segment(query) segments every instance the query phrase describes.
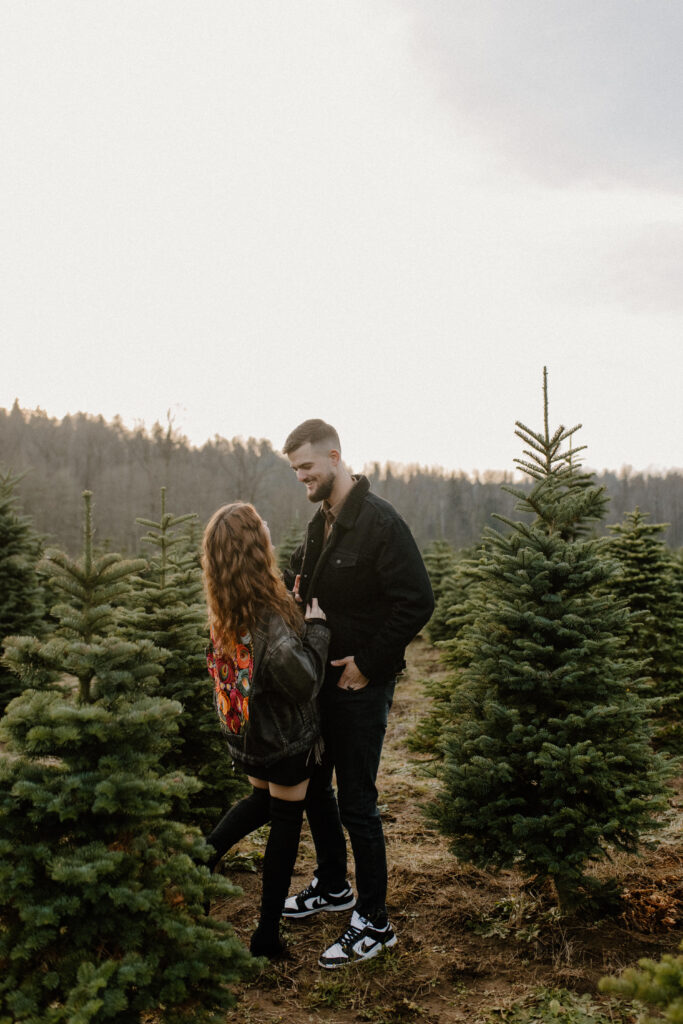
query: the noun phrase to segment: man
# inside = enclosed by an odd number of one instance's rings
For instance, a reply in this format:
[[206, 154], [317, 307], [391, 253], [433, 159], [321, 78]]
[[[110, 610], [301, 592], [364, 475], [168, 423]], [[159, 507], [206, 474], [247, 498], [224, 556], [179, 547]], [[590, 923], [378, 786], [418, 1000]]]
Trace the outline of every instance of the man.
[[[306, 801], [306, 811], [316, 849], [317, 865], [312, 884], [285, 902], [284, 917], [299, 920], [321, 911], [341, 911], [355, 907], [349, 928], [319, 958], [321, 967], [334, 968], [368, 958], [397, 943], [386, 910], [387, 869], [384, 839], [377, 803], [376, 779], [396, 678], [405, 666], [404, 649], [431, 616], [434, 603], [428, 574], [409, 528], [390, 503], [371, 493], [367, 477], [352, 477], [342, 462], [338, 433], [321, 419], [302, 422], [288, 437], [283, 450], [311, 502], [322, 503], [309, 524], [303, 544], [293, 553], [286, 581], [304, 607], [316, 596], [331, 628], [330, 659], [320, 697], [324, 748], [323, 762], [313, 770]], [[342, 823], [348, 831], [355, 863], [357, 904], [346, 876], [347, 856]], [[336, 774], [338, 805], [332, 787], [333, 770]]]

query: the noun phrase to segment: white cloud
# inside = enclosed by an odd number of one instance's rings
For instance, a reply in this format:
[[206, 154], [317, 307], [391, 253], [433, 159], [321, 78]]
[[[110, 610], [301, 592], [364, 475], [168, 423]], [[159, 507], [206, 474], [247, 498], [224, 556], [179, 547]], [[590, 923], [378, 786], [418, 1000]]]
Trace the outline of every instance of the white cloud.
[[395, 0], [413, 16], [416, 50], [422, 63], [431, 66], [438, 88], [459, 119], [539, 179], [562, 185], [575, 180], [593, 183], [631, 183], [680, 191], [683, 169], [683, 128], [680, 116], [680, 99], [683, 88], [683, 63], [680, 58], [680, 43], [683, 33], [683, 6], [670, 0], [542, 0]]

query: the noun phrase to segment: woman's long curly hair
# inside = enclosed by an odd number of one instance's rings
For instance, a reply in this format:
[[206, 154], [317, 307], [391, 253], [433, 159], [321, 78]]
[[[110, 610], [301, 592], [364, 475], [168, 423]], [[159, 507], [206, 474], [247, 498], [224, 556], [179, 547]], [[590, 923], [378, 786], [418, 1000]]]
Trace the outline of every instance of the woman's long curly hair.
[[234, 649], [235, 642], [244, 631], [253, 629], [260, 615], [266, 611], [276, 612], [298, 633], [302, 633], [303, 623], [301, 613], [287, 590], [278, 570], [274, 552], [267, 529], [253, 505], [243, 502], [235, 502], [221, 507], [214, 513], [205, 530], [203, 540], [202, 565], [210, 624], [215, 642], [228, 651]]

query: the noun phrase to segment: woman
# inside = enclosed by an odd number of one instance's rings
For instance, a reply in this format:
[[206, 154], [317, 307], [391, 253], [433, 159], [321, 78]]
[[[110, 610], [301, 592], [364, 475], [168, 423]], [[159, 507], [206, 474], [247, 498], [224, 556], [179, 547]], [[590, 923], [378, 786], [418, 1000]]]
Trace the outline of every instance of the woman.
[[252, 787], [252, 794], [231, 807], [207, 839], [216, 851], [209, 864], [212, 870], [230, 846], [268, 821], [272, 822], [263, 865], [263, 889], [259, 924], [249, 943], [252, 954], [274, 958], [284, 952], [279, 937], [279, 922], [297, 854], [306, 792], [313, 762], [320, 757], [321, 745], [316, 697], [323, 679], [330, 633], [316, 598], [306, 607], [304, 619], [280, 577], [267, 525], [249, 503], [235, 502], [217, 510], [204, 532], [202, 562], [212, 641], [206, 658], [214, 683], [214, 704], [234, 763], [246, 772]]

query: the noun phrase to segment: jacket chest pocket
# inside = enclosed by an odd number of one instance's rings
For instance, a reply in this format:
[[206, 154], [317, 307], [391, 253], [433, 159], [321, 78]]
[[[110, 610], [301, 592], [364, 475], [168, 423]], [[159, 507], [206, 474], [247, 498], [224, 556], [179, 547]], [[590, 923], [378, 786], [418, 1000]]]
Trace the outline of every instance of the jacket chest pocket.
[[[337, 605], [339, 598], [345, 605], [350, 599], [355, 600], [361, 596], [365, 597], [374, 589], [375, 583], [371, 564], [356, 551], [343, 549], [335, 549], [331, 552], [323, 573], [325, 589], [331, 588], [331, 607]], [[324, 610], [324, 606], [321, 593], [321, 604]]]
[[335, 573], [344, 574], [348, 574], [354, 572], [358, 563], [358, 553], [354, 551], [345, 551], [342, 549], [338, 549], [331, 552], [328, 565]]

